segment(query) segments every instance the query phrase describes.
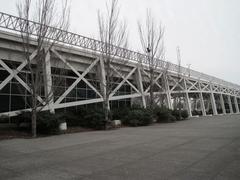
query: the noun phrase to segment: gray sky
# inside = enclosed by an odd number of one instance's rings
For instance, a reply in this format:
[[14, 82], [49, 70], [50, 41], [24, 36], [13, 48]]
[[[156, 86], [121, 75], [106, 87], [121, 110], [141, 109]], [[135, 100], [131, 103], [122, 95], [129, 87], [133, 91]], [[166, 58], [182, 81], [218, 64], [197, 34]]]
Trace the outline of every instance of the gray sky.
[[[137, 26], [137, 20], [144, 18], [146, 11], [146, 7], [152, 10], [156, 20], [160, 19], [165, 27], [165, 35], [166, 57], [169, 62], [177, 63], [176, 56], [176, 46], [180, 46], [183, 66], [190, 64], [192, 69], [203, 72], [234, 83], [240, 84], [240, 80], [239, 76], [240, 72], [240, 25], [239, 21], [240, 17], [240, 0], [152, 0], [118, 0], [121, 7], [121, 16], [126, 19], [128, 24], [129, 38], [129, 43], [132, 50], [141, 50]], [[81, 35], [92, 37], [98, 37], [97, 10], [105, 8], [105, 0], [72, 0], [71, 13], [71, 25], [70, 30]], [[0, 0], [0, 11], [12, 14], [17, 15], [15, 4], [17, 0]]]

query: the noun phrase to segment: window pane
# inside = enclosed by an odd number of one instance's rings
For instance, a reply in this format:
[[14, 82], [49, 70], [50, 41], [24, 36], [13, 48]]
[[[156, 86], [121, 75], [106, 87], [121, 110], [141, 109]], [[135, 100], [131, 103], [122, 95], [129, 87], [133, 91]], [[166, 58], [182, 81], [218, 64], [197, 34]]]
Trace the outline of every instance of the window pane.
[[9, 95], [0, 95], [0, 112], [8, 112], [9, 110]]

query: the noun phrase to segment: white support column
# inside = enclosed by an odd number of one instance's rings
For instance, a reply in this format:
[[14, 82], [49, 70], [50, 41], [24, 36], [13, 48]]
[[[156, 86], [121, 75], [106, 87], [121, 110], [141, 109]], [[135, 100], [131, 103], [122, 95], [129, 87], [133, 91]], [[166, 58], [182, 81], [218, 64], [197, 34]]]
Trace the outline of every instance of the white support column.
[[45, 94], [46, 102], [48, 105], [50, 112], [51, 113], [55, 113], [54, 106], [54, 100], [52, 79], [51, 72], [51, 68], [50, 55], [50, 51], [46, 49], [44, 50], [47, 51], [46, 58], [45, 56], [44, 69], [44, 78]]
[[[102, 58], [100, 58], [100, 59], [99, 63], [100, 61], [98, 68], [100, 74], [99, 78], [100, 76], [99, 80], [100, 78], [100, 86], [101, 92], [103, 99], [106, 99], [106, 74], [105, 69], [104, 62]], [[110, 110], [110, 106], [108, 103], [108, 107]]]
[[220, 94], [220, 101], [223, 112], [223, 114], [226, 114], [226, 110], [224, 101], [223, 94]]
[[210, 97], [213, 111], [213, 115], [217, 115], [218, 114], [217, 111], [215, 99], [213, 91], [212, 84], [210, 84], [211, 94], [210, 92]]
[[190, 117], [192, 117], [192, 112], [191, 105], [189, 97], [188, 90], [186, 82], [186, 80], [184, 77], [184, 86], [186, 93], [186, 100], [188, 112]]
[[239, 113], [239, 108], [237, 98], [238, 97], [234, 96], [234, 100], [236, 109], [236, 113]]
[[167, 99], [168, 108], [171, 109], [173, 109], [173, 106], [171, 100], [171, 91], [170, 91], [168, 79], [166, 74], [163, 75], [163, 76], [165, 84], [165, 88]]
[[192, 117], [192, 112], [191, 105], [189, 97], [188, 92], [186, 92], [186, 99], [188, 110], [189, 116]]
[[233, 109], [232, 104], [231, 97], [232, 96], [228, 95], [228, 101], [230, 110], [230, 114], [233, 114]]
[[200, 92], [200, 100], [202, 112], [203, 116], [206, 116], [206, 111], [204, 101], [202, 92]]
[[200, 93], [199, 92], [200, 96], [200, 102], [202, 111], [202, 115], [205, 116], [206, 116], [206, 110], [204, 102], [202, 90], [200, 82], [200, 79], [198, 82], [198, 85]]
[[144, 93], [143, 85], [143, 81], [140, 67], [138, 65], [137, 70], [135, 74], [135, 79], [137, 84], [137, 88], [140, 90], [142, 102], [142, 105], [145, 109], [146, 107], [146, 101]]

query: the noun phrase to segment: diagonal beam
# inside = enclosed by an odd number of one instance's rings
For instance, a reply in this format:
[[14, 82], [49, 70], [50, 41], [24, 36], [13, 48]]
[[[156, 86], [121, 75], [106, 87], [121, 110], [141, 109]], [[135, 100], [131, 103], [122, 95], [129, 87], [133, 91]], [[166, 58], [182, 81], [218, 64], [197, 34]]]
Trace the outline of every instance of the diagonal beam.
[[[31, 89], [14, 71], [15, 71], [17, 70], [13, 70], [10, 68], [0, 59], [0, 63], [4, 69], [10, 73], [8, 74], [14, 74], [14, 76], [13, 76], [26, 90], [32, 94], [33, 93]], [[39, 96], [37, 96], [37, 100], [43, 104], [44, 105], [46, 104], [43, 99]]]
[[[7, 84], [12, 80], [14, 76], [18, 74], [28, 63], [28, 60], [24, 60], [26, 61], [22, 62], [22, 64], [20, 64], [16, 70], [12, 71], [8, 77], [0, 84], [0, 90], [2, 90], [6, 85]], [[30, 56], [30, 61], [29, 63], [34, 59], [37, 54], [37, 50], [35, 50]]]
[[183, 76], [179, 81], [178, 83], [174, 78], [173, 78], [170, 76], [169, 75], [170, 79], [172, 79], [175, 83], [175, 84], [171, 89], [172, 92], [178, 85], [182, 90], [186, 90], [181, 86], [180, 82], [183, 80]]
[[121, 81], [122, 82], [118, 84], [118, 85], [113, 91], [110, 95], [111, 98], [117, 91], [118, 90], [119, 90], [129, 77], [136, 71], [137, 67], [134, 68], [133, 67], [132, 71], [130, 71], [130, 73]]
[[[156, 78], [155, 80], [154, 78], [153, 84], [155, 84], [161, 89], [163, 89], [161, 85], [158, 84], [160, 83], [156, 82], [162, 77], [163, 73], [160, 73]], [[146, 93], [150, 90], [150, 86], [145, 90], [145, 94]]]
[[[190, 88], [185, 87], [188, 89], [186, 90], [191, 90], [194, 86], [198, 91], [198, 87], [196, 86], [198, 83], [198, 81], [196, 81], [193, 83], [187, 79], [185, 80], [193, 86], [190, 86]], [[187, 85], [187, 84], [186, 83], [186, 85]]]
[[[126, 81], [134, 90], [140, 94], [142, 93], [129, 81], [127, 79]], [[118, 70], [111, 65], [110, 66], [120, 77], [124, 79], [124, 76], [119, 72], [118, 71]]]
[[85, 71], [81, 74], [76, 70], [75, 69], [72, 65], [65, 60], [57, 51], [53, 50], [51, 51], [61, 60], [71, 69], [79, 76], [75, 82], [59, 97], [55, 103], [58, 104], [72, 91], [74, 87], [76, 87], [77, 84], [82, 80], [91, 88], [101, 97], [103, 96], [97, 91], [95, 87], [94, 87], [84, 78], [97, 63], [98, 63], [99, 59], [96, 59]]

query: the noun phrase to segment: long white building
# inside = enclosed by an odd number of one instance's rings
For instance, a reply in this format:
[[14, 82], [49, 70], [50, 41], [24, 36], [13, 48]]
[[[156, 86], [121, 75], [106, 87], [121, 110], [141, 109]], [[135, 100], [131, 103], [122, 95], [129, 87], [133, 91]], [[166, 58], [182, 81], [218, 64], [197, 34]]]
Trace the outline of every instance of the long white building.
[[[76, 34], [69, 32], [61, 32], [62, 36], [58, 40], [57, 44], [47, 54], [43, 70], [44, 81], [41, 93], [38, 98], [39, 103], [43, 105], [45, 110], [54, 110], [70, 108], [77, 109], [79, 106], [86, 105], [102, 104], [103, 100], [102, 85], [105, 80], [105, 68], [100, 55], [102, 42]], [[240, 103], [240, 86], [203, 73], [182, 67], [179, 69], [178, 65], [159, 60], [159, 65], [155, 72], [154, 89], [155, 101], [172, 109], [176, 108], [175, 97], [181, 97], [183, 104], [183, 108], [187, 109], [191, 116], [195, 114], [195, 111], [201, 112], [202, 115], [213, 114], [239, 113]], [[29, 110], [29, 105], [31, 94], [31, 89], [29, 85], [29, 72], [26, 67], [27, 63], [23, 51], [19, 23], [23, 19], [0, 12], [0, 25], [1, 29], [0, 34], [0, 115], [6, 115], [13, 116], [22, 111]], [[113, 47], [113, 53], [117, 55], [112, 66], [115, 76], [113, 87], [110, 97], [112, 107], [130, 106], [131, 104], [136, 103], [147, 106], [149, 97], [149, 84], [146, 77], [150, 75], [146, 64], [146, 56], [139, 53], [118, 47]], [[35, 33], [34, 29], [38, 27], [38, 23], [30, 22], [33, 29], [32, 32], [33, 39], [31, 42], [31, 57], [33, 60], [36, 54], [34, 47], [35, 45], [34, 39]], [[45, 107], [44, 96], [52, 92], [53, 98]], [[62, 31], [56, 28], [55, 31]], [[144, 62], [141, 66], [139, 62]], [[61, 74], [62, 70], [65, 73]]]

